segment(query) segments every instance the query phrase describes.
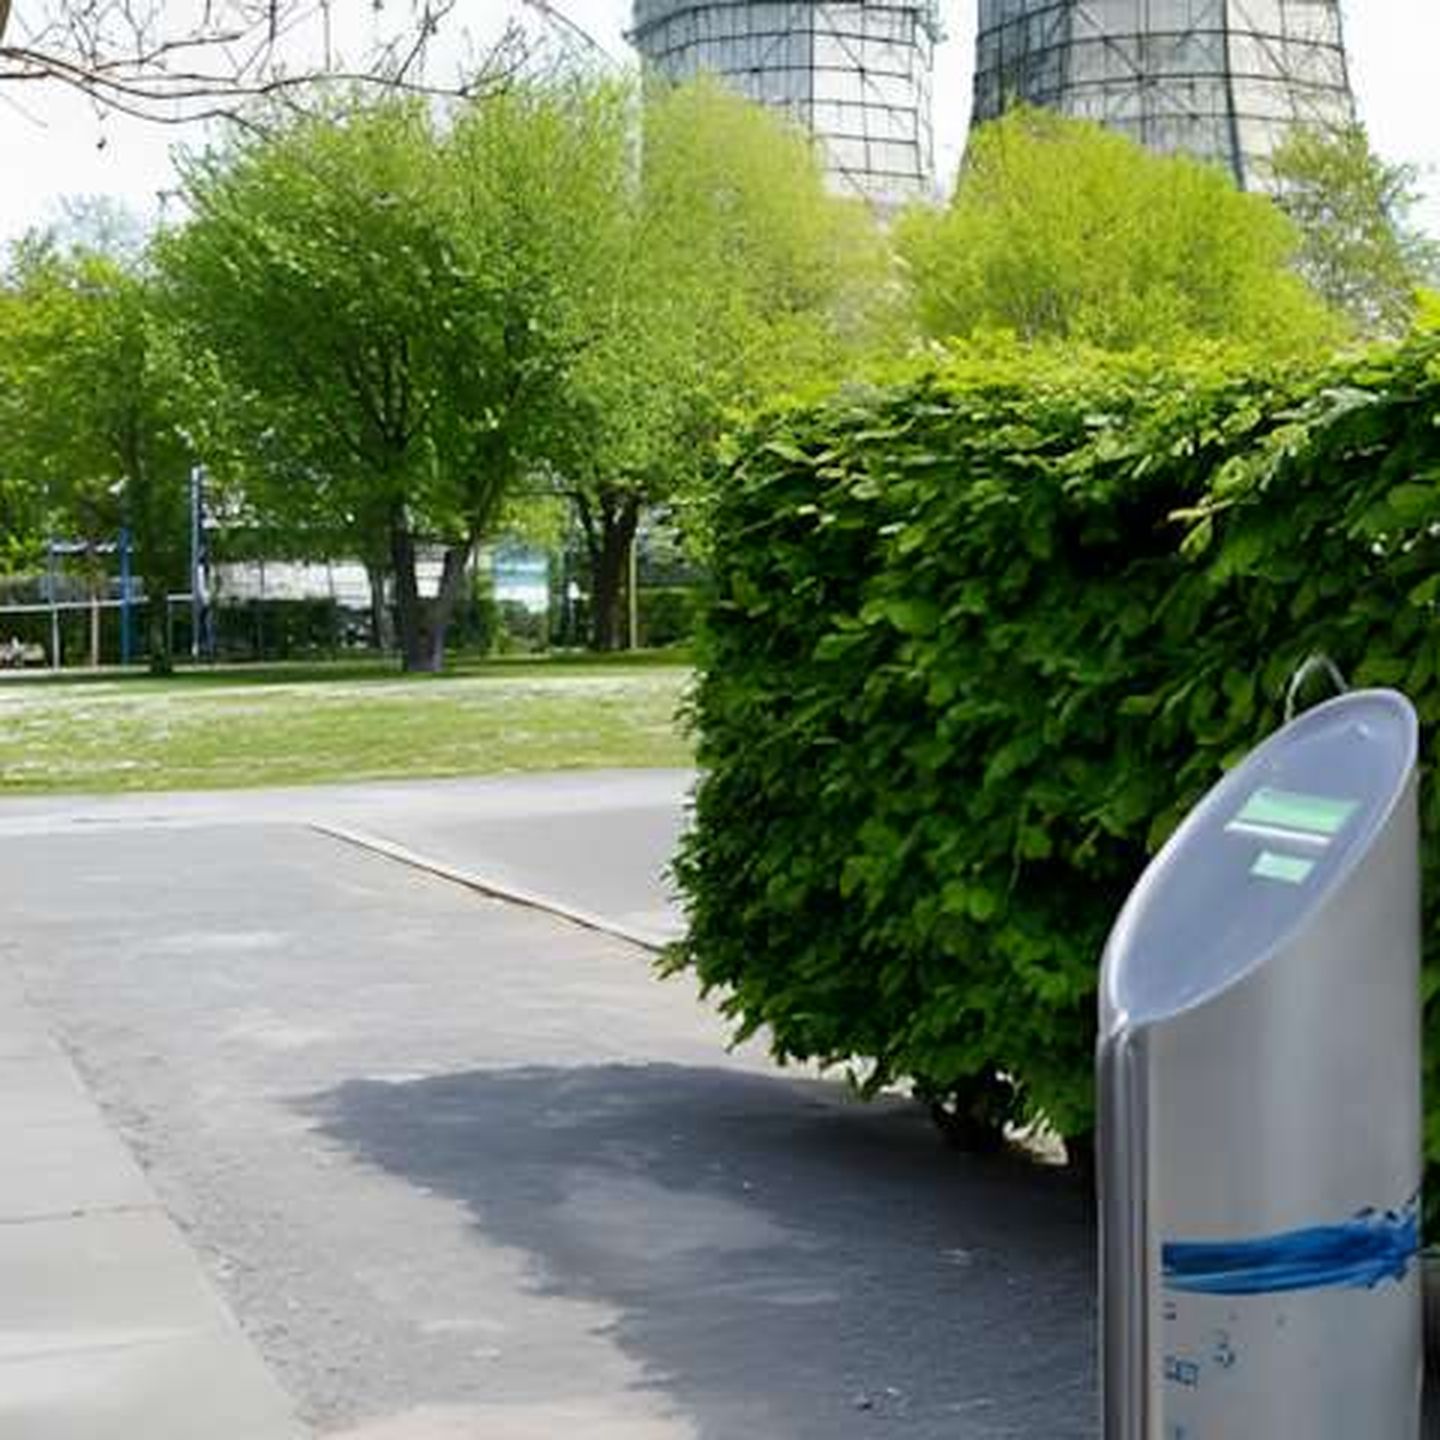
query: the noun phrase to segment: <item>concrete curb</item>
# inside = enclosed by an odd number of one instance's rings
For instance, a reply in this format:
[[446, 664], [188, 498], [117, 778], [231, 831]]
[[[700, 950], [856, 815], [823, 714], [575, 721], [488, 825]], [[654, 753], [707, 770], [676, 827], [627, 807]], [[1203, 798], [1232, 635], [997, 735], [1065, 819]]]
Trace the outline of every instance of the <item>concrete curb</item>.
[[652, 935], [647, 935], [612, 919], [577, 908], [558, 899], [472, 872], [424, 855], [387, 839], [327, 822], [311, 821], [308, 826], [312, 831], [451, 882], [493, 899], [533, 909], [565, 920], [575, 925], [619, 939], [655, 955], [663, 953], [666, 944]]
[[127, 1147], [101, 1112], [73, 1064], [28, 1003], [20, 984], [0, 967], [0, 1148], [6, 1168], [0, 1208], [0, 1435], [37, 1440], [185, 1440], [202, 1433], [210, 1440], [297, 1440], [309, 1433], [296, 1416], [292, 1400], [276, 1380]]

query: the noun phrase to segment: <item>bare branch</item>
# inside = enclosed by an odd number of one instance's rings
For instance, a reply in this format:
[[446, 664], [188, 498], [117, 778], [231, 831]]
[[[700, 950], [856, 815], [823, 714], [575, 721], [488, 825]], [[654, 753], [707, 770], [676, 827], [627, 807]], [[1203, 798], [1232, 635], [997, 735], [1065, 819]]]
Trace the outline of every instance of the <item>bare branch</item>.
[[54, 81], [80, 92], [100, 107], [161, 124], [174, 125], [221, 117], [255, 120], [244, 113], [255, 101], [280, 98], [291, 108], [304, 108], [308, 92], [394, 90], [425, 97], [464, 98], [502, 88], [526, 64], [528, 45], [523, 28], [513, 20], [462, 76], [445, 83], [427, 75], [425, 61], [430, 45], [453, 15], [459, 0], [413, 0], [405, 22], [353, 64], [334, 55], [329, 0], [195, 0], [187, 24], [159, 0], [50, 0], [40, 19], [12, 10], [12, 0], [0, 0], [0, 83]]

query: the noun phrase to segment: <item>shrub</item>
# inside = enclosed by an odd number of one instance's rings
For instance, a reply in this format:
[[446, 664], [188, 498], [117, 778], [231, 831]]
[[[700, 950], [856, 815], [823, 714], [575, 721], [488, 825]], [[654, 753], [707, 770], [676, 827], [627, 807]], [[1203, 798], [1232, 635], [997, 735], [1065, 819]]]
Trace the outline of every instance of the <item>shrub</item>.
[[[331, 654], [337, 649], [346, 626], [338, 603], [330, 599], [252, 598], [215, 605], [211, 618], [216, 655], [223, 659], [285, 660]], [[187, 654], [191, 643], [191, 618], [188, 606], [175, 606], [170, 613], [176, 651]]]
[[640, 642], [645, 648], [661, 648], [683, 644], [691, 638], [694, 631], [697, 589], [691, 585], [643, 586], [638, 591]]
[[[1217, 776], [1278, 723], [1284, 685], [1306, 655], [1323, 650], [1357, 683], [1404, 687], [1428, 728], [1440, 719], [1440, 335], [1309, 370], [1244, 365], [1215, 351], [1172, 363], [1001, 352], [767, 417], [737, 445], [716, 508], [713, 586], [697, 639], [700, 764], [695, 827], [677, 865], [693, 921], [666, 964], [692, 967], [744, 1033], [768, 1026], [776, 1056], [848, 1065], [868, 1087], [904, 1079], [971, 1129], [1043, 1113], [1068, 1138], [1090, 1130], [1097, 963], [1115, 913], [1152, 852]], [[1422, 796], [1431, 914], [1440, 889], [1440, 802], [1432, 789]], [[1440, 989], [1440, 949], [1427, 922], [1426, 999]], [[1428, 1122], [1431, 1157], [1440, 1157], [1440, 1108]]]
[[549, 617], [547, 612], [533, 610], [522, 602], [508, 599], [495, 602], [496, 627], [493, 644], [494, 652], [503, 655], [539, 653], [549, 648]]

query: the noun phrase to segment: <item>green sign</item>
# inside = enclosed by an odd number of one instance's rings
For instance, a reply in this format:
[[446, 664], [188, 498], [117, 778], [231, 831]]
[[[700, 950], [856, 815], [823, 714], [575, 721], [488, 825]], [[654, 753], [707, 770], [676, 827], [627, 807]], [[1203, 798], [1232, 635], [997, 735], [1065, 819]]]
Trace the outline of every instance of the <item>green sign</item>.
[[1280, 835], [1305, 841], [1327, 843], [1338, 833], [1358, 808], [1356, 801], [1262, 787], [1252, 794], [1227, 828], [1236, 831]]
[[1256, 859], [1251, 868], [1250, 874], [1256, 877], [1296, 885], [1303, 884], [1315, 867], [1315, 860], [1280, 854], [1264, 850]]

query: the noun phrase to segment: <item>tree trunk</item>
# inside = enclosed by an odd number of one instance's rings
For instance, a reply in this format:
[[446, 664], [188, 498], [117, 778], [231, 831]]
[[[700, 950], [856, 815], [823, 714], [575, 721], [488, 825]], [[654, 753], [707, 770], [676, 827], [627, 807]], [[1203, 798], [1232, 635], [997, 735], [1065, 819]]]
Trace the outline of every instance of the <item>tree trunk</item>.
[[90, 668], [98, 669], [101, 663], [101, 614], [98, 582], [92, 573], [90, 583]]
[[378, 652], [387, 653], [395, 648], [395, 634], [392, 615], [387, 596], [388, 572], [382, 564], [367, 562], [365, 566], [370, 593], [370, 624], [372, 645]]
[[403, 670], [412, 673], [436, 673], [443, 668], [446, 632], [460, 596], [463, 592], [467, 566], [474, 542], [472, 537], [447, 548], [443, 559], [440, 586], [435, 599], [428, 601], [420, 596], [414, 539], [401, 517], [391, 518], [391, 555], [395, 584], [396, 606]]
[[174, 669], [170, 640], [167, 585], [164, 577], [147, 576], [145, 582], [147, 601], [146, 611], [147, 616], [148, 668], [152, 676], [170, 676]]
[[426, 670], [425, 649], [422, 645], [420, 603], [415, 547], [403, 515], [392, 519], [390, 529], [391, 565], [394, 582], [396, 617], [400, 645], [402, 669], [408, 672]]
[[443, 559], [441, 580], [437, 595], [431, 606], [429, 617], [429, 641], [435, 670], [443, 669], [445, 638], [449, 627], [465, 589], [469, 563], [474, 546], [472, 538], [448, 547]]
[[629, 642], [629, 559], [639, 520], [639, 498], [629, 494], [606, 491], [601, 494], [597, 507], [581, 501], [581, 513], [591, 565], [591, 649], [609, 652], [625, 649]]

